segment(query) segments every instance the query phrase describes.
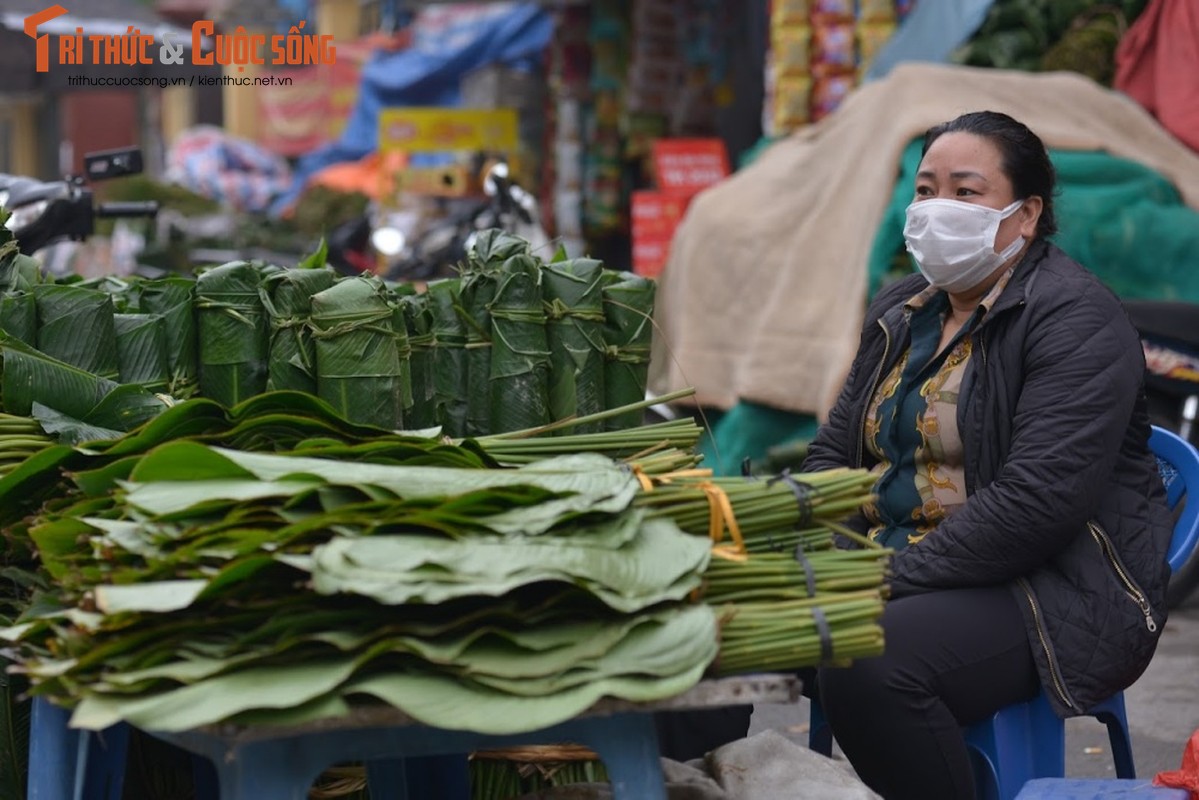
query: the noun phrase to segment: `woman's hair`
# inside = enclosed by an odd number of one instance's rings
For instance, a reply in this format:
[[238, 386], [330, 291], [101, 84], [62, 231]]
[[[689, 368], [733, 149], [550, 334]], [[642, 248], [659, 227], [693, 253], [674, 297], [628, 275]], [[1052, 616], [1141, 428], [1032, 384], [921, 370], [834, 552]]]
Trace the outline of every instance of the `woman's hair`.
[[991, 111], [979, 111], [965, 114], [929, 129], [925, 134], [922, 155], [927, 152], [933, 142], [943, 134], [958, 132], [970, 133], [988, 140], [1000, 151], [1003, 171], [1012, 183], [1015, 199], [1022, 200], [1034, 195], [1042, 198], [1043, 206], [1037, 227], [1037, 235], [1043, 239], [1058, 232], [1053, 202], [1056, 180], [1056, 173], [1042, 140], [1024, 124], [1005, 114]]

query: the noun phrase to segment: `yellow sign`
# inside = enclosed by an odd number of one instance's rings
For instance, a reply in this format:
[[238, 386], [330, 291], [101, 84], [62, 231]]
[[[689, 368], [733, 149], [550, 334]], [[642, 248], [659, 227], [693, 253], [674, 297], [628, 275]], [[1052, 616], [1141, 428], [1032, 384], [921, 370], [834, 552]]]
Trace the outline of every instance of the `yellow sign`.
[[514, 109], [481, 110], [475, 109], [414, 108], [395, 108], [381, 110], [379, 122], [379, 149], [384, 152], [399, 150], [409, 152], [443, 152], [450, 151], [515, 150], [518, 144], [518, 127], [517, 114]]
[[409, 168], [398, 173], [397, 190], [417, 195], [447, 197], [461, 197], [470, 194], [473, 189], [470, 172], [459, 164], [441, 168]]

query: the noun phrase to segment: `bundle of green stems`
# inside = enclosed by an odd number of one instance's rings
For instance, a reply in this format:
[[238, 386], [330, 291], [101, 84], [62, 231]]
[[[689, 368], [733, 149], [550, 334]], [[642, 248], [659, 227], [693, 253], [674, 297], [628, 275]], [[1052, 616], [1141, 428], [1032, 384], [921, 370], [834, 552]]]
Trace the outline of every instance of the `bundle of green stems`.
[[[884, 636], [878, 620], [882, 613], [884, 600], [879, 590], [864, 590], [856, 592], [840, 592], [800, 599], [732, 604], [718, 608], [723, 612], [720, 653], [713, 667], [715, 673], [723, 676], [753, 672], [784, 671], [819, 665], [839, 665], [855, 659], [874, 656], [883, 652]], [[819, 609], [827, 625], [828, 641], [823, 643], [815, 609]]]
[[813, 595], [830, 595], [830, 599], [839, 599], [840, 593], [851, 593], [864, 590], [878, 590], [885, 582], [890, 551], [881, 549], [855, 550], [832, 549], [803, 554], [802, 561], [793, 555], [769, 553], [755, 554], [743, 561], [713, 558], [705, 572], [704, 601], [710, 604], [789, 601], [807, 599]]
[[708, 534], [713, 523], [713, 493], [727, 497], [733, 518], [722, 520], [732, 530], [731, 522], [735, 525], [749, 552], [760, 552], [790, 547], [809, 541], [814, 544], [830, 536], [830, 527], [864, 545], [862, 538], [838, 524], [870, 500], [875, 477], [865, 470], [837, 469], [804, 474], [787, 480], [781, 478], [679, 477], [666, 476], [657, 480], [652, 490], [642, 492], [636, 502], [650, 511], [651, 515], [668, 517], [685, 530], [697, 534]]

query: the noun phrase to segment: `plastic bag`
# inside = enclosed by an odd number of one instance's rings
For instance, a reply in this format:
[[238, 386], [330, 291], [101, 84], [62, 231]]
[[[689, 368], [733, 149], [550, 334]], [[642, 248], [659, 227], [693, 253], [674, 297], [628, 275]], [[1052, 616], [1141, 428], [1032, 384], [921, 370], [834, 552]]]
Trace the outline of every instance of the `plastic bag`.
[[1154, 778], [1152, 785], [1171, 788], [1179, 788], [1189, 790], [1193, 799], [1199, 797], [1199, 728], [1191, 736], [1185, 747], [1180, 770], [1163, 772], [1158, 773]]

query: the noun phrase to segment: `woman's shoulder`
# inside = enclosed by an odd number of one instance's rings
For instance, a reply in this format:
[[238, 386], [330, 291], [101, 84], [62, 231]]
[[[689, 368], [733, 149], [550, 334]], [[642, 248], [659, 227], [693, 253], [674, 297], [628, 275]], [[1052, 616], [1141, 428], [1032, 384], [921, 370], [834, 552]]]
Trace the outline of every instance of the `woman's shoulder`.
[[1080, 303], [1114, 311], [1122, 307], [1121, 301], [1096, 275], [1052, 242], [1046, 242], [1044, 251], [1025, 288], [1026, 301], [1046, 303], [1056, 306]]
[[1032, 315], [1032, 325], [1039, 326], [1097, 327], [1120, 333], [1122, 339], [1139, 348], [1139, 338], [1119, 297], [1093, 273], [1054, 244], [1049, 242], [1024, 288], [1024, 300]]

